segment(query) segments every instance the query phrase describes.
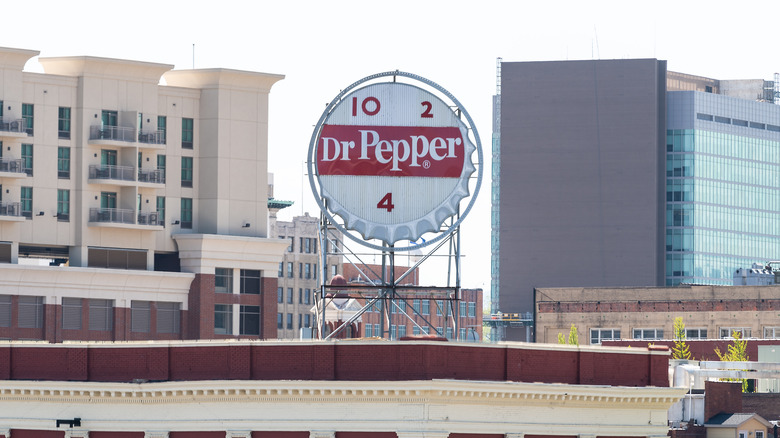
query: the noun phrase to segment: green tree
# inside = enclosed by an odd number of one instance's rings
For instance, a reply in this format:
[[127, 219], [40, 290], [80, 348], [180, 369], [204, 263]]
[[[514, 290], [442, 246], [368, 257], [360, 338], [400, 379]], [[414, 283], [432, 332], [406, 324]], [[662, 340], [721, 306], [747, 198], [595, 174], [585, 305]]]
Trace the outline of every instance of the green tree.
[[674, 319], [674, 345], [672, 349], [672, 359], [684, 359], [688, 360], [692, 358], [689, 348], [686, 342], [686, 334], [685, 325], [681, 316]]
[[569, 333], [568, 338], [568, 342], [563, 333], [558, 333], [558, 343], [560, 344], [579, 345], [578, 338], [578, 334], [576, 326], [572, 323]]
[[[734, 362], [745, 362], [750, 361], [747, 352], [747, 340], [742, 339], [741, 332], [735, 331], [731, 333], [733, 338], [732, 342], [728, 345], [726, 353], [722, 353], [719, 348], [715, 348], [715, 352], [721, 361]], [[742, 392], [748, 392], [748, 384], [747, 379], [724, 379], [722, 380], [735, 381], [741, 381], [742, 385]]]

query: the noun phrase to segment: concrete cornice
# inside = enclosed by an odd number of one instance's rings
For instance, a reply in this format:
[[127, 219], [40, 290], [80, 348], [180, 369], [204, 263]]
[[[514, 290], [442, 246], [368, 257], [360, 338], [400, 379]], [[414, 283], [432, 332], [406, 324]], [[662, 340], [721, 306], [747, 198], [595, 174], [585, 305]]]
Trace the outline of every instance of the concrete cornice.
[[165, 73], [163, 77], [167, 85], [179, 87], [204, 89], [213, 88], [239, 89], [249, 91], [268, 93], [273, 85], [278, 81], [284, 79], [284, 75], [256, 72], [235, 70], [222, 68], [213, 68], [211, 69], [181, 70], [175, 70]]
[[59, 75], [80, 77], [85, 76], [123, 79], [133, 81], [140, 81], [158, 84], [164, 72], [174, 69], [173, 65], [88, 56], [75, 56], [73, 57], [45, 57], [39, 58], [39, 62], [43, 66], [45, 73]]
[[28, 60], [40, 54], [40, 51], [4, 47], [0, 47], [0, 68], [7, 68], [16, 69], [21, 71]]
[[686, 388], [628, 387], [510, 382], [485, 382], [442, 380], [391, 382], [340, 381], [232, 381], [200, 381], [144, 383], [57, 382], [0, 381], [0, 401], [75, 403], [97, 404], [110, 403], [132, 404], [203, 403], [219, 401], [281, 403], [287, 402], [308, 403], [323, 403], [346, 402], [357, 403], [388, 402], [403, 403], [514, 404], [551, 406], [562, 404], [571, 407], [607, 407], [611, 409], [636, 408], [666, 409], [684, 395]]
[[215, 267], [230, 267], [244, 269], [257, 269], [275, 272], [274, 276], [283, 255], [289, 245], [289, 240], [285, 239], [203, 234], [174, 234], [173, 237], [178, 247], [182, 270], [189, 272], [213, 274]]

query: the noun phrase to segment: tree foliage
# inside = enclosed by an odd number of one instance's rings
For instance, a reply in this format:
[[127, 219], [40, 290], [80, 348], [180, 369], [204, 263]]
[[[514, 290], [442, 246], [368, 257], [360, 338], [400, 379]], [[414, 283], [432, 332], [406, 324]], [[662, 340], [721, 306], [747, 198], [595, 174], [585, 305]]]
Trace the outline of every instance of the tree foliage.
[[576, 326], [572, 323], [567, 340], [563, 333], [558, 333], [558, 343], [560, 344], [579, 345], [578, 338], [578, 334]]
[[674, 321], [674, 345], [672, 349], [672, 359], [682, 359], [689, 360], [693, 358], [690, 352], [689, 347], [686, 342], [686, 332], [684, 323], [682, 317], [677, 317]]
[[[743, 362], [750, 361], [747, 352], [747, 340], [743, 339], [741, 333], [737, 331], [733, 331], [731, 334], [733, 338], [732, 342], [728, 346], [726, 352], [722, 353], [719, 348], [715, 348], [715, 353], [721, 361], [734, 362]], [[747, 379], [725, 379], [723, 380], [736, 381], [741, 381], [742, 385], [742, 392], [748, 392], [748, 383]]]

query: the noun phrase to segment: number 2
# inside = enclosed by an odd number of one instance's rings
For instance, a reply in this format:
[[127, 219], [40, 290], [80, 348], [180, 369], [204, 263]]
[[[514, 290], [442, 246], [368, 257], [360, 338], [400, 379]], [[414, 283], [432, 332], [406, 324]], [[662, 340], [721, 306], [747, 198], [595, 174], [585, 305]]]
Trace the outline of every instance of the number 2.
[[423, 101], [422, 103], [421, 101], [421, 105], [425, 107], [425, 109], [421, 115], [421, 118], [433, 118], [433, 114], [431, 113], [432, 107], [432, 106], [431, 102], [427, 101]]
[[392, 193], [388, 193], [384, 195], [384, 197], [378, 202], [377, 206], [378, 210], [383, 208], [387, 210], [387, 212], [391, 212], [394, 208], [394, 204], [392, 202]]

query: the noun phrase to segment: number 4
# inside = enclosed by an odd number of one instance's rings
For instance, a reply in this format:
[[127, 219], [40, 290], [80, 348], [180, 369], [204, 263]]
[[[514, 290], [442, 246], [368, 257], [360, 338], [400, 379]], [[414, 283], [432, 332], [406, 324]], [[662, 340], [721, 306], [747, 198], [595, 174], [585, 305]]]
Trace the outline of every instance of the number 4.
[[383, 208], [387, 210], [387, 212], [391, 212], [394, 208], [394, 204], [392, 202], [392, 193], [388, 193], [384, 195], [384, 196], [379, 202], [377, 205], [378, 210]]

